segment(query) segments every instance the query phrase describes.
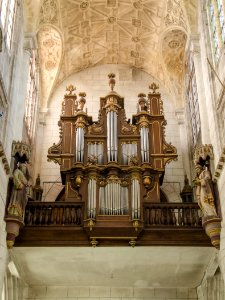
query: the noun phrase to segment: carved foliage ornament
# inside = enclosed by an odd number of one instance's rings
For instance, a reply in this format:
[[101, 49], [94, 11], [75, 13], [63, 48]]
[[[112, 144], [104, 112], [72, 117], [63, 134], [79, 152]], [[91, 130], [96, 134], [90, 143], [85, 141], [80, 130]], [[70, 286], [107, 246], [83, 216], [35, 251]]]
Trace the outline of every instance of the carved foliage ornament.
[[56, 0], [44, 0], [40, 10], [40, 23], [57, 23], [58, 19], [57, 3]]
[[61, 58], [62, 52], [62, 41], [60, 35], [57, 30], [49, 26], [45, 26], [39, 31], [38, 35], [39, 53], [41, 68], [41, 85], [43, 106], [47, 106], [47, 102], [56, 76]]
[[187, 26], [185, 22], [183, 8], [182, 10], [181, 1], [179, 0], [168, 0], [167, 5], [167, 14], [165, 18], [165, 25], [168, 26], [175, 25], [183, 27], [186, 31], [187, 27]]

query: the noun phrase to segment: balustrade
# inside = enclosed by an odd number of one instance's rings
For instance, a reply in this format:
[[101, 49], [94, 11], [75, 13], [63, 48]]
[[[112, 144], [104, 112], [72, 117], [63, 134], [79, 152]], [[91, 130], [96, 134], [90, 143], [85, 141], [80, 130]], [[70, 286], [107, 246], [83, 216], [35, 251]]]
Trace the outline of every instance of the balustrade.
[[29, 202], [26, 207], [25, 216], [25, 226], [59, 226], [63, 225], [68, 226], [81, 226], [83, 221], [83, 209], [82, 204], [77, 203], [55, 202]]
[[201, 218], [201, 212], [199, 208], [197, 203], [156, 203], [149, 203], [144, 205], [144, 222], [146, 227], [151, 226], [159, 226], [190, 227], [202, 227]]

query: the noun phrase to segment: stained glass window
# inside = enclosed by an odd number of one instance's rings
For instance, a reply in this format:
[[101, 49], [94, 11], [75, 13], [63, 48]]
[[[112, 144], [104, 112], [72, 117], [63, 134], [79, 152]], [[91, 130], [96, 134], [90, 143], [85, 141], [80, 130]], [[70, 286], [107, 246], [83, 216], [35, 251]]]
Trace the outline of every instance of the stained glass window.
[[219, 21], [221, 32], [221, 34], [223, 42], [225, 41], [225, 24], [224, 13], [224, 9], [223, 5], [222, 0], [217, 0], [217, 5], [218, 13]]
[[2, 0], [0, 10], [0, 18], [2, 26], [3, 31], [3, 35], [5, 35], [6, 39], [6, 43], [9, 50], [11, 48], [11, 44], [13, 31], [13, 28], [15, 16], [15, 10], [16, 4], [15, 6], [16, 0]]
[[218, 35], [217, 30], [215, 16], [215, 12], [213, 4], [211, 3], [209, 7], [210, 17], [210, 22], [212, 37], [214, 52], [216, 59], [218, 59], [220, 54], [219, 43]]
[[36, 60], [36, 55], [35, 51], [32, 51], [32, 53], [29, 64], [29, 70], [27, 86], [26, 108], [25, 111], [25, 120], [29, 137], [32, 137], [33, 135], [34, 128], [35, 112], [37, 101], [37, 79]]
[[186, 95], [189, 108], [191, 122], [192, 134], [192, 141], [193, 145], [196, 145], [200, 134], [200, 117], [199, 110], [198, 97], [196, 79], [194, 64], [193, 60], [191, 55], [190, 54], [187, 66], [188, 77], [187, 84], [187, 91]]

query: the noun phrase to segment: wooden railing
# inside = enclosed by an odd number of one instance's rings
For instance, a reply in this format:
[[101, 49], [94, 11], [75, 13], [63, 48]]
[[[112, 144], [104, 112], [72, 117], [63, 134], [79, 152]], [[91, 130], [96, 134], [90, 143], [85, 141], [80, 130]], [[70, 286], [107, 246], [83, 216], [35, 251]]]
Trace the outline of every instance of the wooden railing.
[[199, 207], [197, 203], [157, 203], [150, 203], [144, 205], [144, 223], [146, 227], [150, 226], [171, 227], [169, 226], [176, 227], [202, 227], [201, 218], [201, 212]]
[[25, 212], [25, 225], [28, 226], [82, 226], [83, 220], [83, 203], [58, 202], [28, 202]]

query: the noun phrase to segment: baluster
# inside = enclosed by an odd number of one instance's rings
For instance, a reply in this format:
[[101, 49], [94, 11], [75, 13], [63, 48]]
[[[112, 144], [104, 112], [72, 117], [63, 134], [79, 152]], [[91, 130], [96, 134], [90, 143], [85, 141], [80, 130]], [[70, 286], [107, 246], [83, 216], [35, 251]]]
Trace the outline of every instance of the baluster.
[[154, 209], [153, 208], [149, 208], [149, 225], [151, 225], [155, 222], [153, 222], [154, 216]]
[[33, 224], [34, 225], [36, 225], [37, 215], [37, 209], [35, 206], [34, 211]]
[[162, 208], [161, 213], [161, 224], [164, 225], [165, 225], [165, 212], [166, 214], [165, 208]]
[[79, 208], [77, 210], [77, 217], [78, 215], [77, 221], [77, 225], [81, 225], [82, 223], [81, 219], [82, 221], [82, 210], [83, 209]]
[[185, 208], [183, 209], [184, 217], [183, 218], [184, 226], [187, 226], [187, 212], [188, 214], [187, 208]]
[[144, 224], [147, 225], [148, 225], [148, 209], [149, 208], [145, 207], [144, 212]]
[[165, 225], [169, 225], [170, 223], [170, 218], [169, 211], [168, 207], [165, 207]]
[[155, 220], [155, 224], [158, 225], [159, 223], [159, 210], [157, 207], [156, 211]]
[[69, 224], [70, 223], [69, 220], [69, 207], [66, 207], [65, 210], [65, 224]]
[[50, 223], [51, 225], [54, 224], [54, 208], [50, 207]]
[[41, 225], [42, 219], [42, 207], [38, 207], [38, 220], [37, 218], [38, 225]]
[[56, 224], [59, 224], [60, 222], [60, 207], [57, 207], [56, 210]]
[[64, 225], [65, 223], [65, 207], [62, 207], [61, 210], [62, 214], [61, 219], [61, 224]]
[[151, 223], [150, 218], [150, 208], [146, 208], [146, 224], [149, 225], [150, 225], [150, 221]]
[[72, 220], [73, 224], [76, 224], [76, 212], [75, 207], [72, 207], [71, 210]]
[[193, 210], [190, 206], [189, 210], [190, 212], [190, 225], [193, 226], [195, 225], [195, 221], [193, 217]]
[[172, 213], [172, 225], [176, 226], [176, 219], [175, 212], [175, 208], [173, 208], [171, 209]]
[[182, 226], [182, 208], [178, 208], [178, 226]]
[[49, 207], [47, 206], [45, 211], [45, 215], [44, 224], [47, 225], [48, 225], [49, 213]]
[[53, 224], [56, 225], [57, 223], [57, 213], [58, 209], [59, 208], [55, 207], [53, 209], [53, 221], [54, 219]]

